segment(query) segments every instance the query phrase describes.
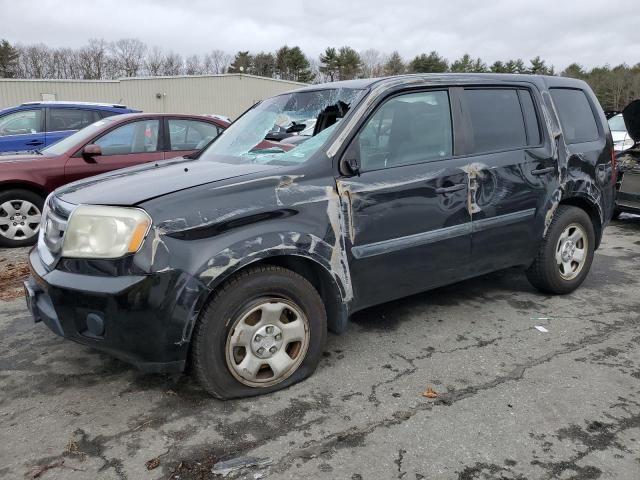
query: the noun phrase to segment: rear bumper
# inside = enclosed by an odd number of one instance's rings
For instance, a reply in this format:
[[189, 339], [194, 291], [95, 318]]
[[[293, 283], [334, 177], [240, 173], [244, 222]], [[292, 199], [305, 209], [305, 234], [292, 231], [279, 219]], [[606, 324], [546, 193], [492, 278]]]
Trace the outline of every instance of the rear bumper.
[[112, 277], [84, 275], [55, 270], [46, 271], [35, 248], [30, 254], [31, 277], [25, 282], [25, 293], [27, 304], [35, 322], [41, 321], [55, 333], [78, 343], [98, 349], [135, 366], [143, 371], [153, 373], [181, 372], [185, 368], [191, 334], [202, 301], [206, 298], [207, 290], [200, 282], [184, 272], [173, 270], [149, 275]]

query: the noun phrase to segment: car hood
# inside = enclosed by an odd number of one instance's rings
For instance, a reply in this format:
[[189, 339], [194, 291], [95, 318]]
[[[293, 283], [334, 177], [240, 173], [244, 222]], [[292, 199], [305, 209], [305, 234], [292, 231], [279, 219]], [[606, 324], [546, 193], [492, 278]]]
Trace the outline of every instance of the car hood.
[[43, 155], [31, 154], [0, 154], [0, 164], [19, 163], [29, 162], [42, 160], [49, 158]]
[[636, 142], [640, 141], [640, 100], [634, 100], [625, 107], [622, 113], [627, 130], [630, 137]]
[[279, 168], [269, 165], [247, 164], [238, 164], [188, 159], [180, 157], [177, 158], [119, 170], [71, 183], [56, 190], [56, 195], [64, 201], [74, 204], [136, 205], [150, 199], [197, 186], [262, 172]]

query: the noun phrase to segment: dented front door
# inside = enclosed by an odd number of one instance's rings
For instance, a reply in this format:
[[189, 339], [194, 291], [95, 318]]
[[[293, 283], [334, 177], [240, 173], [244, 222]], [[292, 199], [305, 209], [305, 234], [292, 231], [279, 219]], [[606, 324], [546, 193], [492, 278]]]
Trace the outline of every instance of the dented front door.
[[463, 169], [464, 161], [453, 157], [453, 128], [448, 90], [426, 90], [398, 94], [383, 102], [369, 118], [352, 142], [357, 148], [361, 172], [360, 176], [336, 180], [346, 213], [347, 246], [350, 250], [350, 269], [358, 308], [389, 300], [465, 278], [470, 254], [471, 217], [467, 207], [468, 191], [468, 175]]

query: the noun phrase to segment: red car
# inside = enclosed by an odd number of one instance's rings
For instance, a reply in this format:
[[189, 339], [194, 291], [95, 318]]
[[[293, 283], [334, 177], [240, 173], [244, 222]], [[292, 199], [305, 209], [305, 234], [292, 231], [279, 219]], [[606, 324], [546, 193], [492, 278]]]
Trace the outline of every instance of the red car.
[[29, 245], [35, 242], [39, 228], [42, 208], [47, 195], [61, 185], [86, 177], [129, 166], [191, 154], [201, 149], [223, 131], [230, 124], [220, 118], [193, 115], [133, 113], [105, 118], [42, 150], [28, 154], [0, 156], [0, 247], [12, 247]]

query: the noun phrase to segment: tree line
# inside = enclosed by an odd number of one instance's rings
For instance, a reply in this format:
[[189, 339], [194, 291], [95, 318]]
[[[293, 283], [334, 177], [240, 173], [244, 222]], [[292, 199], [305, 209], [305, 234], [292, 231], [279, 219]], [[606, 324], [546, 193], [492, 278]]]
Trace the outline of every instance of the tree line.
[[500, 73], [558, 75], [583, 79], [592, 87], [605, 110], [621, 110], [629, 101], [640, 97], [640, 62], [631, 67], [625, 64], [612, 67], [607, 65], [586, 69], [575, 62], [559, 73], [539, 55], [526, 62], [521, 58], [502, 60], [487, 64], [481, 58], [465, 54], [451, 62], [436, 51], [419, 54], [410, 59], [405, 59], [396, 51], [389, 54], [373, 49], [358, 51], [348, 46], [326, 48], [317, 58], [307, 56], [299, 46], [284, 46], [273, 52], [238, 51], [234, 56], [216, 48], [205, 55], [192, 55], [185, 57], [177, 53], [150, 46], [135, 38], [125, 38], [112, 42], [101, 39], [90, 39], [86, 45], [79, 48], [53, 48], [43, 44], [24, 45], [20, 44], [12, 45], [6, 40], [0, 41], [0, 77], [8, 78], [55, 79], [110, 79], [141, 76], [164, 76], [239, 73], [310, 83], [315, 83], [413, 73], [440, 73], [449, 72], [472, 73]]

